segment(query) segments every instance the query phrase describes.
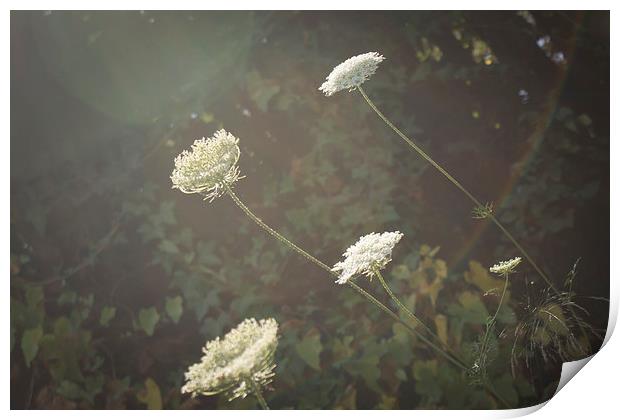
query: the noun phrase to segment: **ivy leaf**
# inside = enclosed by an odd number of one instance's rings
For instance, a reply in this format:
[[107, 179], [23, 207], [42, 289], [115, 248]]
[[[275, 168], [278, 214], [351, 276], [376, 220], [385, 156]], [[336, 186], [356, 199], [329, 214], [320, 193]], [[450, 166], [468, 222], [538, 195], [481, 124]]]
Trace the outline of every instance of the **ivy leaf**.
[[353, 342], [353, 336], [346, 336], [341, 339], [335, 338], [332, 346], [333, 359], [334, 363], [340, 363], [345, 360], [349, 358], [353, 355], [354, 351], [351, 347], [351, 343]]
[[171, 253], [175, 254], [180, 252], [179, 249], [175, 243], [169, 240], [165, 239], [159, 243], [159, 249], [164, 252]]
[[42, 287], [28, 287], [26, 290], [25, 295], [27, 306], [30, 308], [36, 308], [43, 300], [44, 296]]
[[368, 342], [364, 347], [364, 351], [362, 356], [359, 359], [347, 364], [346, 369], [353, 375], [361, 375], [368, 387], [379, 393], [382, 391], [377, 382], [381, 376], [380, 359], [388, 350], [384, 342]]
[[481, 325], [485, 324], [489, 315], [488, 311], [478, 295], [466, 291], [459, 295], [458, 299], [460, 304], [451, 304], [448, 308], [448, 313], [454, 317], [459, 319], [464, 322]]
[[162, 409], [162, 399], [160, 389], [156, 382], [150, 377], [145, 380], [145, 388], [138, 392], [137, 397], [139, 401], [147, 405], [148, 410], [158, 410]]
[[73, 291], [64, 291], [59, 297], [57, 301], [58, 305], [72, 304], [76, 302], [77, 298], [77, 293]]
[[155, 327], [159, 321], [160, 316], [156, 308], [152, 307], [145, 309], [141, 309], [138, 317], [139, 325], [144, 331], [148, 336], [152, 336], [154, 332]]
[[21, 343], [21, 348], [24, 356], [25, 362], [27, 367], [30, 367], [31, 362], [33, 361], [37, 354], [39, 350], [39, 343], [43, 335], [43, 331], [41, 325], [31, 329], [25, 330], [22, 336]]
[[442, 390], [437, 379], [437, 363], [436, 359], [431, 361], [416, 361], [413, 366], [412, 371], [415, 381], [415, 389], [418, 394], [426, 396], [430, 402], [434, 402], [439, 401], [442, 395]]
[[488, 292], [493, 289], [501, 291], [504, 285], [503, 280], [492, 277], [488, 270], [476, 261], [469, 261], [469, 271], [466, 272], [464, 276], [467, 282], [476, 286], [484, 293]]
[[70, 400], [78, 400], [82, 398], [84, 393], [81, 387], [77, 384], [73, 382], [67, 380], [63, 380], [58, 387], [56, 392], [61, 396]]
[[295, 348], [298, 354], [309, 366], [318, 371], [320, 371], [320, 354], [322, 350], [322, 346], [320, 338], [320, 334], [315, 328], [306, 334], [302, 340], [295, 345]]
[[180, 319], [183, 313], [183, 299], [180, 295], [172, 298], [166, 298], [165, 310], [168, 315], [176, 325]]
[[108, 326], [110, 321], [115, 318], [116, 311], [116, 307], [104, 306], [101, 311], [100, 318], [100, 325], [104, 326]]

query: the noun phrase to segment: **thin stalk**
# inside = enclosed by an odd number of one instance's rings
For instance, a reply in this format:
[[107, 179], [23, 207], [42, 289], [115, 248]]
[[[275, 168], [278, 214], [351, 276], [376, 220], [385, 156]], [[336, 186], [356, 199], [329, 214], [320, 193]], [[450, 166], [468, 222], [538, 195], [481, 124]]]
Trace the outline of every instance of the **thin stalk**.
[[492, 319], [492, 322], [496, 322], [495, 321], [502, 305], [507, 289], [509, 278], [508, 273], [505, 273], [505, 282], [502, 294], [501, 295], [499, 303], [495, 313]]
[[260, 388], [252, 378], [247, 379], [250, 384], [253, 391], [262, 409], [266, 410], [270, 410], [270, 409], [265, 400], [260, 390]]
[[[475, 204], [476, 208], [483, 208], [483, 204], [459, 182], [408, 137], [403, 133], [382, 113], [368, 96], [360, 85], [357, 89], [368, 104], [379, 117], [400, 137], [411, 147], [461, 191]], [[504, 234], [527, 260], [530, 264], [555, 293], [555, 294], [560, 295], [559, 291], [543, 271], [534, 260], [514, 237], [491, 212], [487, 216]], [[588, 336], [583, 326], [580, 325], [580, 331], [587, 340]], [[570, 308], [571, 313], [575, 318], [577, 316], [574, 310]]]
[[411, 333], [421, 339], [424, 343], [428, 345], [458, 367], [466, 371], [469, 369], [465, 363], [451, 355], [415, 330], [415, 328], [405, 322], [401, 319], [391, 310], [358, 285], [351, 281], [348, 281], [347, 284], [362, 295], [368, 300], [397, 322], [402, 325]]
[[[360, 293], [372, 303], [379, 307], [379, 308], [386, 313], [397, 322], [405, 327], [410, 333], [414, 334], [418, 337], [425, 343], [431, 347], [455, 365], [466, 372], [469, 372], [469, 367], [458, 358], [454, 358], [448, 353], [417, 332], [413, 327], [403, 321], [392, 311], [363, 289], [351, 281], [346, 283]], [[485, 382], [484, 387], [488, 393], [507, 408], [511, 408], [511, 405], [488, 384]]]
[[[466, 188], [435, 161], [415, 143], [394, 125], [377, 107], [367, 95], [361, 86], [357, 86], [358, 90], [368, 104], [379, 117], [398, 135], [411, 147], [461, 191], [474, 203], [476, 207], [484, 207], [480, 201], [473, 196]], [[494, 223], [508, 238], [523, 255], [551, 288], [557, 293], [559, 293], [548, 277], [518, 242], [491, 212], [488, 216]]]
[[505, 282], [502, 294], [501, 295], [499, 303], [494, 314], [487, 322], [485, 334], [482, 342], [481, 353], [483, 355], [485, 350], [486, 352], [486, 348], [490, 334], [490, 332], [496, 322], [496, 320], [503, 302], [507, 290], [508, 282], [508, 272], [505, 275]]
[[227, 184], [226, 189], [228, 194], [239, 208], [256, 223], [276, 239], [289, 247], [310, 261], [332, 274], [332, 269], [328, 266], [310, 254], [299, 247], [282, 235], [273, 229], [264, 222], [249, 209], [239, 198]]
[[[394, 320], [405, 327], [407, 331], [421, 340], [458, 367], [466, 372], [469, 370], [468, 366], [459, 359], [454, 357], [425, 337], [413, 327], [406, 323], [395, 313], [362, 288], [352, 281], [348, 281], [347, 284]], [[227, 184], [225, 187], [228, 194], [239, 208], [249, 217], [262, 228], [279, 241], [292, 249], [310, 261], [314, 263], [326, 271], [332, 276], [337, 278], [339, 276], [331, 268], [310, 254], [299, 247], [269, 226], [264, 222], [249, 209], [233, 191]], [[509, 404], [491, 388], [487, 386], [487, 391], [502, 404], [509, 408]], [[260, 401], [262, 397], [259, 390], [256, 394]]]
[[430, 335], [434, 338], [439, 342], [442, 342], [436, 334], [421, 320], [406, 307], [395, 295], [378, 269], [374, 269], [373, 272], [378, 278], [381, 284], [390, 297], [392, 298], [399, 308], [405, 312], [415, 323], [421, 325], [426, 331]]
[[[249, 217], [274, 237], [326, 271], [332, 276], [337, 278], [339, 276], [331, 268], [316, 258], [299, 247], [269, 226], [265, 223], [249, 209], [233, 191], [230, 187], [226, 187], [229, 195], [233, 200], [244, 212]], [[437, 346], [409, 325], [401, 320], [400, 317], [363, 289], [351, 281], [346, 283], [380, 309], [385, 312], [392, 318], [407, 328], [412, 333], [441, 354], [460, 368], [467, 369], [466, 365], [445, 352], [444, 350]], [[430, 333], [434, 335], [419, 319], [415, 318], [417, 322], [423, 325]]]

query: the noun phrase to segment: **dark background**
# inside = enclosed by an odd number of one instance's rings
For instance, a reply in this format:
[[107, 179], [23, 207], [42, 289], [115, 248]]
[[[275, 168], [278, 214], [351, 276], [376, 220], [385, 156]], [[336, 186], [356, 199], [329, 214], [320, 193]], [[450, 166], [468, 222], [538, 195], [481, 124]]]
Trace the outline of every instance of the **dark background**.
[[[609, 269], [609, 12], [532, 12], [533, 22], [514, 12], [125, 12], [11, 12], [11, 408], [256, 408], [252, 397], [230, 404], [223, 398], [190, 399], [179, 394], [185, 368], [199, 358], [201, 345], [248, 317], [275, 317], [282, 326], [277, 378], [266, 399], [275, 408], [489, 408], [494, 405], [464, 377], [462, 401], [449, 398], [452, 372], [420, 343], [403, 344], [396, 328], [378, 312], [324, 277], [323, 273], [261, 233], [226, 197], [209, 204], [169, 188], [174, 157], [193, 142], [223, 126], [241, 139], [239, 196], [266, 221], [331, 266], [358, 237], [371, 231], [400, 230], [406, 234], [386, 272], [395, 286], [432, 326], [438, 315], [448, 315], [449, 345], [465, 354], [484, 322], [459, 324], [454, 302], [472, 285], [465, 279], [475, 260], [486, 267], [519, 254], [492, 224], [470, 218], [471, 203], [395, 136], [370, 110], [356, 91], [325, 98], [317, 88], [334, 66], [352, 55], [376, 50], [387, 58], [364, 88], [385, 113], [480, 199], [494, 204], [497, 214], [561, 289], [566, 274], [580, 257], [574, 289], [592, 327], [604, 335], [609, 308]], [[499, 350], [494, 379], [516, 405], [526, 406], [551, 396], [560, 361], [544, 363], [534, 379], [524, 371], [509, 377], [510, 321], [505, 326], [506, 359]], [[523, 263], [511, 282], [511, 305], [518, 320], [527, 299], [541, 295], [544, 286], [531, 267]], [[402, 270], [426, 273], [424, 244], [441, 249], [430, 259], [446, 261], [447, 274], [428, 275], [428, 284], [437, 285], [436, 303], [428, 299], [430, 286]], [[480, 300], [491, 312], [497, 299], [482, 295]], [[601, 341], [593, 334], [589, 339], [595, 348]]]

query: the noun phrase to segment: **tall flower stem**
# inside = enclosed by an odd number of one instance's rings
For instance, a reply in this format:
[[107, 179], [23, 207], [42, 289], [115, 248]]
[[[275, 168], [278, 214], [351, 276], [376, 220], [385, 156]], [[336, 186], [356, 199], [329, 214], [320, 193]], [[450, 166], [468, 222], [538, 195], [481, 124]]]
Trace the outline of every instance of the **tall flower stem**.
[[239, 198], [227, 184], [225, 187], [228, 194], [239, 208], [256, 223], [276, 239], [289, 247], [310, 261], [332, 274], [331, 268], [301, 248], [273, 229], [264, 222], [249, 209]]
[[247, 378], [248, 381], [262, 409], [266, 410], [270, 409], [265, 400], [260, 389], [260, 388], [252, 378]]
[[[469, 370], [466, 364], [459, 359], [452, 356], [423, 335], [413, 327], [404, 321], [395, 313], [362, 288], [350, 280], [347, 284], [374, 305], [384, 312], [394, 320], [405, 327], [409, 333], [417, 337], [459, 368], [465, 371]], [[339, 276], [331, 268], [310, 254], [299, 247], [269, 226], [251, 211], [241, 200], [228, 185], [224, 185], [227, 193], [241, 210], [256, 223], [279, 241], [292, 249], [310, 261], [314, 263], [326, 271], [332, 276], [337, 278]], [[511, 407], [508, 403], [490, 387], [485, 388], [493, 397], [506, 407]], [[260, 403], [260, 397], [260, 393], [256, 393]]]
[[446, 352], [434, 343], [422, 335], [410, 325], [404, 322], [391, 310], [367, 292], [352, 281], [348, 281], [347, 284], [363, 296], [397, 322], [402, 325], [411, 333], [416, 336], [455, 365], [461, 369], [466, 370], [468, 369], [464, 362]]
[[[508, 273], [504, 273], [505, 281], [503, 291], [500, 298], [497, 308], [493, 316], [487, 320], [485, 333], [482, 340], [479, 352], [480, 356], [479, 355], [480, 366], [486, 366], [486, 354], [489, 342], [490, 336], [496, 322], [497, 317], [502, 306], [503, 301], [507, 290], [508, 282]], [[488, 381], [485, 372], [482, 377], [482, 381], [485, 386], [488, 386]]]
[[505, 273], [505, 279], [504, 286], [500, 299], [498, 306], [494, 315], [492, 319], [493, 324], [495, 322], [500, 310], [507, 290], [509, 278], [508, 273]]
[[425, 331], [439, 342], [442, 342], [437, 335], [422, 321], [405, 306], [396, 296], [378, 269], [372, 270], [379, 280], [384, 289], [401, 310], [407, 314], [407, 316], [413, 320], [415, 324], [420, 325], [425, 329]]
[[[361, 86], [357, 86], [357, 89], [374, 112], [400, 137], [412, 148], [434, 167], [469, 198], [474, 204], [476, 208], [482, 208], [486, 207], [458, 181], [414, 142], [401, 131], [380, 111]], [[553, 290], [556, 295], [560, 295], [560, 292], [534, 260], [514, 237], [492, 213], [488, 212], [486, 216], [492, 221], [513, 244], [548, 285]], [[583, 326], [580, 325], [580, 331], [587, 340], [588, 336]], [[577, 316], [573, 308], [569, 308], [574, 318]]]
[[498, 305], [494, 314], [491, 318], [487, 321], [485, 334], [482, 342], [481, 353], [482, 355], [486, 350], [487, 345], [489, 339], [490, 333], [496, 322], [497, 317], [502, 306], [503, 301], [506, 293], [509, 279], [508, 273], [504, 273], [505, 278], [504, 287]]
[[[332, 276], [337, 278], [339, 276], [331, 268], [310, 254], [299, 247], [270, 227], [251, 211], [232, 190], [230, 187], [227, 187], [227, 193], [233, 200], [244, 212], [249, 217], [274, 237], [326, 271]], [[384, 312], [386, 313], [396, 321], [405, 326], [410, 332], [418, 337], [460, 368], [467, 368], [465, 364], [448, 354], [442, 349], [433, 343], [408, 324], [402, 321], [400, 317], [359, 286], [352, 281], [348, 281], [347, 284]], [[425, 329], [434, 335], [431, 330], [418, 319], [411, 314], [416, 322], [424, 326]]]
[[[484, 205], [476, 198], [458, 181], [440, 165], [434, 160], [415, 143], [401, 131], [381, 112], [368, 96], [361, 86], [358, 86], [357, 89], [368, 104], [379, 117], [399, 136], [412, 148], [434, 167], [469, 198], [474, 203], [477, 208], [484, 208]], [[487, 215], [493, 222], [508, 238], [514, 245], [518, 249], [550, 287], [557, 293], [558, 291], [548, 277], [519, 243], [512, 235], [499, 221], [491, 212]]]

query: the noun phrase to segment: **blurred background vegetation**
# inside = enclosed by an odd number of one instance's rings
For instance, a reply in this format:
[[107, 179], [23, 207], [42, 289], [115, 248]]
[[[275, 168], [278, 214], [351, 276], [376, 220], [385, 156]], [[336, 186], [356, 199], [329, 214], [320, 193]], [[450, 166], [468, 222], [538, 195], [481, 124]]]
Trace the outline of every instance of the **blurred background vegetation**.
[[[449, 346], [468, 359], [499, 296], [487, 292], [497, 285], [485, 268], [518, 254], [491, 224], [471, 218], [471, 204], [380, 122], [356, 92], [325, 98], [317, 88], [334, 66], [352, 55], [376, 50], [388, 58], [364, 88], [404, 132], [412, 135], [482, 201], [493, 202], [498, 215], [560, 286], [576, 260], [581, 257], [574, 288], [594, 327], [605, 333], [608, 303], [588, 298], [609, 296], [609, 12], [56, 12], [11, 13], [11, 408], [258, 408], [253, 398], [228, 403], [223, 396], [193, 399], [179, 393], [185, 368], [199, 359], [202, 345], [247, 317], [276, 317], [281, 327], [276, 380], [265, 396], [272, 408], [495, 408], [495, 402], [470, 378], [455, 369], [350, 290], [336, 285], [319, 269], [266, 236], [226, 198], [208, 204], [169, 188], [174, 157], [193, 142], [223, 126], [241, 138], [241, 170], [247, 177], [238, 183], [237, 192], [264, 220], [328, 264], [337, 262], [345, 248], [370, 231], [399, 230], [406, 234], [386, 272], [391, 284]], [[559, 378], [560, 361], [537, 358], [533, 366], [509, 367], [514, 328], [530, 298], [539, 296], [545, 285], [525, 262], [512, 278], [508, 304], [500, 314], [501, 330], [488, 373], [495, 389], [514, 406], [529, 406], [551, 397]], [[378, 283], [363, 284], [382, 296]], [[601, 339], [589, 337], [595, 350]]]

